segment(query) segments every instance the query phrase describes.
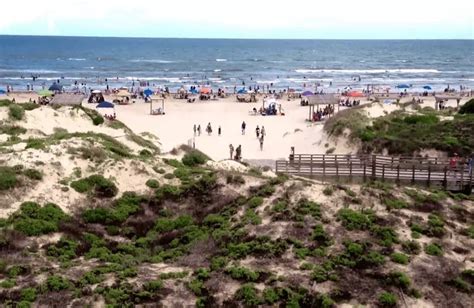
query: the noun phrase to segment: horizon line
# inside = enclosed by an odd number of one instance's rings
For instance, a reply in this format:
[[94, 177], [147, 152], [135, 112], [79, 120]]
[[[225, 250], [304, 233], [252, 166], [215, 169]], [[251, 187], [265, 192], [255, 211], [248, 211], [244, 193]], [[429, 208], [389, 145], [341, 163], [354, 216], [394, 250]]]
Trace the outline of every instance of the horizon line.
[[163, 37], [141, 36], [126, 36], [92, 35], [94, 36], [86, 35], [62, 35], [40, 34], [0, 34], [0, 36], [36, 37], [53, 37], [76, 38], [113, 38], [136, 39], [185, 39], [192, 40], [190, 39], [211, 40], [296, 40], [312, 40], [343, 41], [341, 40], [350, 41], [373, 41], [380, 40], [395, 41], [399, 40], [412, 41], [451, 41], [455, 40], [462, 41], [473, 41], [474, 38], [262, 38], [240, 37]]

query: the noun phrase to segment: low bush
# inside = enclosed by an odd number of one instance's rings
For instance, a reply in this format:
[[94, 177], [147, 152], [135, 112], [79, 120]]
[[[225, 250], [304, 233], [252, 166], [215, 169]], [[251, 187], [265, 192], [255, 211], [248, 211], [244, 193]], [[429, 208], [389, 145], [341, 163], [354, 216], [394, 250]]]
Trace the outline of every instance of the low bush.
[[93, 191], [94, 195], [101, 198], [109, 198], [113, 197], [118, 193], [118, 189], [112, 181], [105, 178], [101, 175], [92, 175], [88, 177], [75, 181], [70, 184], [73, 189], [80, 193], [84, 193]]
[[459, 110], [459, 113], [462, 114], [474, 114], [474, 99], [471, 99], [463, 105], [461, 107]]
[[24, 128], [19, 126], [11, 125], [0, 125], [0, 134], [6, 134], [12, 136], [18, 136], [18, 135], [26, 133], [27, 130]]
[[148, 181], [147, 179], [146, 186], [148, 186], [150, 188], [155, 189], [159, 188], [159, 182], [155, 179], [149, 179]]
[[52, 275], [47, 278], [46, 282], [46, 286], [47, 290], [55, 292], [57, 292], [71, 288], [71, 284], [67, 279], [57, 275]]
[[9, 115], [10, 119], [19, 121], [23, 119], [25, 112], [23, 108], [20, 105], [16, 104], [13, 104], [9, 105]]
[[326, 186], [323, 190], [323, 194], [326, 196], [332, 196], [334, 192], [334, 190], [332, 186]]
[[18, 182], [17, 175], [14, 169], [10, 167], [0, 166], [0, 191], [3, 190], [7, 190], [12, 188], [16, 186]]
[[235, 174], [229, 173], [226, 176], [226, 183], [229, 184], [245, 184], [245, 180], [243, 176], [239, 174]]
[[436, 243], [432, 243], [425, 246], [425, 253], [429, 254], [427, 255], [437, 256], [441, 256], [443, 255], [443, 251], [442, 246]]
[[187, 166], [192, 167], [204, 164], [205, 163], [209, 160], [209, 157], [197, 150], [193, 150], [188, 153], [185, 154], [182, 159], [182, 163]]
[[248, 282], [254, 282], [258, 280], [260, 276], [258, 272], [253, 271], [244, 267], [231, 267], [225, 270], [225, 272], [230, 275], [233, 279], [240, 280]]
[[34, 288], [23, 288], [21, 291], [21, 300], [24, 301], [29, 302], [33, 302], [36, 300], [37, 296], [37, 290]]
[[23, 174], [29, 178], [33, 180], [42, 180], [43, 176], [42, 172], [38, 171], [40, 170], [32, 169], [27, 169], [23, 171]]
[[396, 295], [392, 293], [387, 292], [383, 292], [379, 295], [378, 300], [378, 304], [382, 307], [396, 307], [398, 299]]
[[102, 124], [104, 123], [104, 119], [101, 115], [97, 115], [92, 118], [93, 124], [93, 125], [97, 126]]
[[53, 232], [57, 232], [59, 229], [59, 224], [69, 217], [56, 205], [51, 203], [45, 204], [42, 208], [39, 204], [32, 202], [25, 202], [20, 205], [20, 209], [9, 217], [9, 221], [14, 227], [18, 231], [28, 236], [36, 236]]
[[368, 211], [367, 212], [357, 211], [348, 208], [344, 208], [339, 210], [337, 214], [338, 219], [342, 222], [342, 224], [346, 229], [351, 230], [365, 230], [369, 229], [372, 224], [372, 220], [373, 213]]
[[79, 243], [73, 240], [72, 240], [62, 237], [57, 243], [48, 247], [46, 254], [49, 256], [55, 257], [59, 259], [59, 261], [64, 262], [69, 261], [77, 257], [76, 256], [76, 251], [79, 245]]
[[387, 276], [387, 280], [388, 284], [389, 284], [402, 289], [402, 290], [407, 291], [409, 288], [411, 284], [411, 280], [410, 279], [405, 273], [395, 271], [397, 272], [392, 272]]
[[254, 208], [258, 207], [263, 204], [264, 199], [262, 197], [258, 197], [258, 196], [256, 197], [252, 197], [248, 202], [248, 204], [250, 208]]
[[246, 283], [241, 286], [236, 292], [234, 296], [235, 299], [241, 301], [244, 305], [249, 307], [258, 306], [261, 302], [261, 300], [255, 287], [252, 283]]
[[391, 259], [393, 262], [405, 265], [409, 263], [409, 257], [406, 255], [402, 253], [398, 252], [395, 252], [390, 255]]

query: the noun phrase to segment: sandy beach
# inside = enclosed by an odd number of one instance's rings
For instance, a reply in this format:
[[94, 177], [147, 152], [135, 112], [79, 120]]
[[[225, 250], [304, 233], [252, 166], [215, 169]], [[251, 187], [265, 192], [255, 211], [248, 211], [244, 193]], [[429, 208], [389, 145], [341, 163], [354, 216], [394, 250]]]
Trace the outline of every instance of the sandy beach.
[[[345, 139], [336, 140], [327, 136], [323, 129], [324, 122], [308, 122], [308, 107], [300, 106], [300, 99], [293, 99], [289, 101], [285, 98], [276, 101], [281, 105], [285, 115], [265, 116], [250, 114], [254, 107], [258, 109], [262, 106], [263, 96], [258, 97], [258, 103], [237, 103], [235, 96], [231, 96], [217, 101], [201, 101], [197, 99], [194, 103], [188, 103], [184, 100], [169, 98], [165, 100], [165, 115], [150, 115], [150, 105], [142, 100], [138, 100], [134, 103], [127, 105], [116, 105], [115, 110], [117, 118], [137, 133], [149, 132], [158, 137], [162, 151], [166, 153], [182, 144], [190, 145], [194, 144], [196, 148], [206, 153], [213, 159], [217, 161], [229, 158], [229, 143], [235, 147], [242, 145], [242, 159], [257, 160], [273, 160], [287, 158], [293, 145], [297, 153], [325, 153], [329, 150], [337, 154], [348, 154], [357, 151], [356, 147], [349, 145]], [[382, 116], [400, 108], [395, 104], [371, 103], [366, 100], [361, 100], [362, 109], [372, 118]], [[9, 98], [14, 98], [18, 102], [26, 102], [31, 98], [36, 100], [35, 94], [10, 94]], [[266, 134], [262, 151], [260, 145], [255, 132], [257, 124], [261, 129], [264, 125]], [[422, 106], [434, 107], [434, 97], [426, 97]], [[193, 129], [194, 124], [201, 126], [201, 135], [194, 136]], [[112, 114], [114, 109], [96, 109], [103, 114]], [[211, 123], [213, 132], [209, 135], [205, 130], [207, 123]], [[83, 106], [94, 109], [96, 104], [88, 104], [85, 99]], [[247, 127], [244, 135], [241, 131], [241, 125], [245, 121]], [[447, 106], [455, 107], [456, 101], [449, 101]], [[411, 101], [411, 97], [405, 97], [401, 102]], [[218, 137], [218, 129], [220, 125], [223, 133]], [[106, 101], [112, 101], [113, 97], [105, 96]], [[76, 130], [71, 123], [70, 131]], [[154, 108], [162, 107], [155, 104]], [[344, 110], [346, 106], [339, 109]]]

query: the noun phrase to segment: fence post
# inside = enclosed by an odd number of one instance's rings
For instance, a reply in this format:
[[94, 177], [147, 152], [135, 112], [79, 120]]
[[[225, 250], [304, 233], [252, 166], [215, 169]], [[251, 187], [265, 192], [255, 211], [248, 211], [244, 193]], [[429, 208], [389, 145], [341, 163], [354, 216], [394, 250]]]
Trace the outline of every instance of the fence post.
[[325, 154], [323, 154], [323, 183], [325, 180]]
[[376, 178], [376, 155], [372, 155], [372, 180], [374, 181]]
[[366, 172], [367, 162], [364, 158], [363, 173], [363, 182], [366, 182]]
[[472, 167], [470, 167], [469, 174], [469, 184], [468, 186], [470, 192], [472, 189], [473, 176], [473, 172]]
[[444, 189], [447, 189], [447, 166], [445, 166], [444, 169], [444, 176], [443, 185]]
[[338, 166], [337, 155], [335, 155], [335, 160], [336, 176], [337, 182], [339, 182], [339, 177]]
[[310, 175], [312, 179], [313, 177], [313, 154], [311, 154], [310, 165]]
[[383, 164], [382, 167], [382, 182], [384, 182], [385, 178], [385, 164]]
[[301, 171], [301, 154], [299, 154], [298, 167], [298, 173], [302, 172]]
[[463, 189], [464, 185], [464, 164], [462, 164], [461, 167], [461, 185], [460, 183], [461, 187], [461, 191]]
[[431, 170], [431, 164], [432, 163], [428, 162], [428, 175], [427, 182], [427, 186], [430, 187]]
[[396, 181], [397, 185], [400, 185], [400, 164], [398, 164], [397, 167], [397, 177]]
[[352, 182], [352, 158], [349, 163], [349, 181]]
[[412, 168], [412, 178], [411, 183], [414, 184], [415, 184], [415, 166], [413, 163]]

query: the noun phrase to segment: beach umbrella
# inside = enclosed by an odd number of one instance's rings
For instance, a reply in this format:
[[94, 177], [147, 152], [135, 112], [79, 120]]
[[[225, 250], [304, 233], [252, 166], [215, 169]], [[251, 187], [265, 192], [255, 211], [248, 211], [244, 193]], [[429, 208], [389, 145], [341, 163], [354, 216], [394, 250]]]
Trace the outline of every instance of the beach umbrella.
[[247, 92], [248, 91], [244, 88], [243, 88], [239, 90], [238, 89], [237, 94], [246, 94]]
[[145, 96], [150, 96], [154, 93], [153, 90], [149, 89], [145, 89], [143, 93], [144, 93]]
[[0, 90], [0, 94], [6, 94], [6, 91], [1, 89]]
[[200, 93], [203, 94], [210, 94], [211, 90], [210, 88], [201, 88], [201, 89]]
[[351, 97], [364, 97], [364, 94], [362, 92], [354, 91], [350, 91], [352, 92], [348, 92], [346, 96]]
[[306, 91], [302, 93], [302, 96], [313, 96], [314, 94], [314, 93], [310, 91]]
[[195, 94], [199, 93], [198, 92], [197, 89], [193, 88], [194, 89], [190, 89], [190, 93]]
[[422, 87], [424, 88], [422, 89], [428, 90], [432, 90], [432, 87], [428, 85], [426, 85]]
[[48, 90], [41, 90], [37, 92], [38, 95], [42, 97], [48, 97], [53, 95], [54, 93], [52, 91]]
[[401, 89], [406, 89], [411, 87], [410, 85], [406, 84], [400, 84], [396, 86], [396, 88]]
[[93, 90], [92, 93], [94, 94], [98, 94], [102, 93], [101, 90]]
[[95, 107], [98, 108], [114, 108], [114, 104], [106, 101], [104, 101], [100, 103]]
[[62, 91], [63, 87], [64, 86], [57, 84], [59, 83], [53, 83], [49, 88], [50, 91], [54, 91], [54, 92], [58, 91]]
[[116, 95], [121, 97], [125, 97], [130, 96], [130, 93], [126, 90], [119, 90], [119, 91]]

